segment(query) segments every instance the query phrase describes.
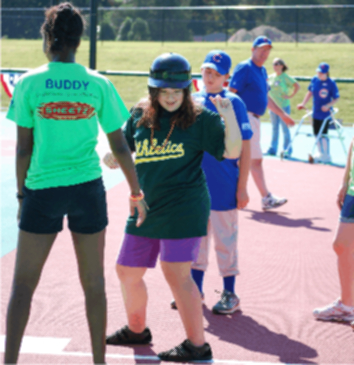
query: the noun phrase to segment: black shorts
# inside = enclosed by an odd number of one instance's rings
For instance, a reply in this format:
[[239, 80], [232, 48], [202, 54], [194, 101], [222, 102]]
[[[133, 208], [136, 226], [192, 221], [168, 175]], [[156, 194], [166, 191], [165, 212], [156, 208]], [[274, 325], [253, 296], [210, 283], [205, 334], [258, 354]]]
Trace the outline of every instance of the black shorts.
[[[313, 131], [314, 135], [318, 136], [321, 127], [324, 122], [324, 120], [321, 120], [313, 118]], [[322, 134], [327, 134], [330, 122], [330, 119], [327, 119], [326, 124], [323, 130]]]
[[340, 222], [345, 223], [354, 223], [354, 196], [347, 194], [345, 197], [343, 205], [341, 211], [340, 218]]
[[99, 232], [107, 226], [108, 222], [107, 213], [106, 194], [102, 179], [100, 178], [91, 181], [71, 186], [32, 190], [25, 187], [23, 189], [24, 196], [19, 228], [30, 233], [43, 234], [57, 233], [63, 229], [63, 219], [66, 214], [68, 218], [68, 227], [73, 232], [85, 234], [91, 234]]

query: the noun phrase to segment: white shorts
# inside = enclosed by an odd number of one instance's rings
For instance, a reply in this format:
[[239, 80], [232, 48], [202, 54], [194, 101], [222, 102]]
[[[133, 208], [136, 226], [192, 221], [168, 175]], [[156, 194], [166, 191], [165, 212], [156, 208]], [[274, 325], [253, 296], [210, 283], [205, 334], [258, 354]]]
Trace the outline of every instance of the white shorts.
[[260, 123], [260, 119], [254, 116], [251, 112], [246, 113], [248, 114], [249, 122], [250, 122], [253, 133], [253, 135], [250, 141], [251, 151], [251, 159], [262, 159], [263, 157], [262, 151], [261, 148], [261, 144]]
[[192, 268], [197, 270], [206, 271], [209, 263], [209, 253], [212, 236], [213, 238], [219, 271], [220, 275], [223, 277], [239, 275], [238, 262], [238, 251], [237, 247], [238, 227], [238, 209], [231, 209], [233, 210], [219, 211], [211, 210], [208, 225], [208, 235], [202, 238], [197, 259], [192, 264]]

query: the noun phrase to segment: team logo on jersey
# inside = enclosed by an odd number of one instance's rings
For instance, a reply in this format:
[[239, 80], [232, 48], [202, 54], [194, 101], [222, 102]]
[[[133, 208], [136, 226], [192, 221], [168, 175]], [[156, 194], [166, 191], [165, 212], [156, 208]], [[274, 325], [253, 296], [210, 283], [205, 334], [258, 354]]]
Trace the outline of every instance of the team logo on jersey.
[[322, 98], [326, 98], [328, 95], [328, 90], [323, 88], [323, 90], [322, 88], [319, 92], [319, 96]]
[[222, 55], [218, 54], [214, 54], [216, 55], [213, 55], [213, 60], [218, 63], [221, 62], [222, 58]]
[[142, 141], [135, 142], [136, 153], [135, 162], [136, 165], [143, 163], [147, 163], [166, 160], [174, 159], [183, 157], [185, 154], [183, 143], [172, 143], [170, 140], [164, 148], [161, 148], [157, 143], [157, 139], [153, 139], [153, 147], [151, 147], [150, 142], [147, 138]]
[[51, 102], [47, 103], [44, 103], [39, 106], [38, 111], [39, 116], [45, 119], [64, 120], [72, 120], [89, 119], [95, 115], [95, 109], [90, 105], [85, 103], [75, 102]]

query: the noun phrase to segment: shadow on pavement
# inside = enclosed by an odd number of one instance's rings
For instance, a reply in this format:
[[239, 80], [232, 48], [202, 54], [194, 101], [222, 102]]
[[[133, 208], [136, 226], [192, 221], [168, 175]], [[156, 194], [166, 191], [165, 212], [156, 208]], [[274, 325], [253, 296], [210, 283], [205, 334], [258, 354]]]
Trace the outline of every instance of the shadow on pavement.
[[218, 336], [220, 340], [234, 344], [254, 352], [263, 353], [278, 356], [280, 362], [289, 363], [314, 364], [317, 362], [307, 360], [318, 356], [317, 351], [309, 346], [298, 341], [290, 339], [285, 335], [273, 332], [263, 325], [260, 324], [252, 318], [239, 311], [231, 315], [214, 315], [208, 308], [203, 307], [204, 316], [209, 323], [205, 330], [213, 335]]
[[284, 213], [272, 211], [267, 212], [244, 209], [243, 212], [251, 213], [251, 217], [246, 217], [246, 219], [255, 220], [261, 223], [271, 224], [280, 226], [291, 227], [302, 227], [319, 231], [328, 232], [332, 230], [325, 227], [318, 227], [314, 226], [314, 222], [312, 221], [324, 219], [319, 217], [308, 218], [292, 219], [285, 216], [289, 213]]

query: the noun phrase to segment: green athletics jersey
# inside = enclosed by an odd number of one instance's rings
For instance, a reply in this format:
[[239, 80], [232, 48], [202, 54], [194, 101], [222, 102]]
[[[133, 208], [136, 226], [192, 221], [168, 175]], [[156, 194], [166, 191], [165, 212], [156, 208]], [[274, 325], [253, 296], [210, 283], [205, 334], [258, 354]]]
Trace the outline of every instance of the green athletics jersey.
[[351, 167], [350, 171], [349, 186], [347, 192], [348, 195], [354, 196], [354, 142], [353, 144], [351, 158]]
[[[126, 233], [144, 237], [164, 239], [176, 239], [205, 236], [207, 232], [207, 223], [210, 211], [210, 199], [205, 177], [201, 167], [204, 150], [221, 161], [224, 151], [224, 125], [218, 114], [203, 108], [193, 124], [185, 130], [175, 127], [166, 146], [159, 151], [150, 147], [151, 129], [137, 125], [142, 113], [141, 109], [136, 109], [123, 128], [127, 140], [132, 151], [135, 151], [135, 163], [141, 187], [144, 192], [146, 201], [150, 209], [147, 213], [147, 218], [140, 227], [136, 227], [136, 216], [128, 218], [126, 229]], [[160, 119], [161, 130], [155, 130], [153, 142], [154, 146], [162, 146], [170, 130], [170, 118], [174, 114], [164, 111]]]
[[284, 72], [278, 76], [276, 73], [271, 74], [268, 79], [268, 83], [271, 88], [270, 89], [269, 94], [279, 107], [284, 108], [290, 105], [290, 100], [282, 97], [289, 95], [291, 90], [293, 86], [297, 81], [286, 73]]
[[107, 78], [81, 65], [74, 63], [51, 62], [23, 75], [16, 86], [9, 110], [7, 114], [7, 118], [16, 122], [18, 126], [26, 128], [33, 128], [34, 142], [31, 160], [25, 183], [26, 187], [34, 190], [54, 187], [75, 185], [96, 179], [101, 176], [101, 169], [98, 155], [95, 150], [99, 130], [98, 121], [105, 133], [110, 133], [120, 128], [130, 115], [113, 85]]

